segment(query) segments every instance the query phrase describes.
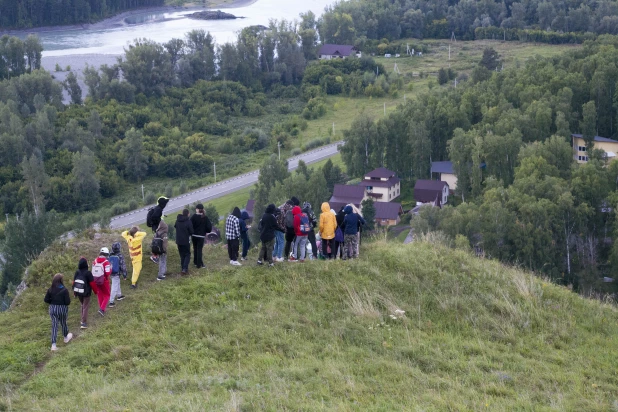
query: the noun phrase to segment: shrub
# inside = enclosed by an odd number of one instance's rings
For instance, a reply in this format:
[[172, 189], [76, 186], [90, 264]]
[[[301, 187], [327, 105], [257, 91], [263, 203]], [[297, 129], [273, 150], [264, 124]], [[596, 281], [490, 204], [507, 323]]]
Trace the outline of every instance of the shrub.
[[301, 154], [302, 152], [303, 151], [299, 148], [295, 148], [293, 149], [292, 149], [290, 154], [293, 156], [297, 156]]
[[155, 203], [157, 199], [156, 195], [152, 192], [148, 192], [145, 197], [144, 203], [147, 205]]
[[128, 210], [133, 210], [138, 208], [139, 206], [138, 202], [137, 201], [133, 199], [128, 202]]
[[184, 194], [187, 190], [187, 186], [185, 182], [183, 181], [181, 181], [179, 188], [179, 194]]

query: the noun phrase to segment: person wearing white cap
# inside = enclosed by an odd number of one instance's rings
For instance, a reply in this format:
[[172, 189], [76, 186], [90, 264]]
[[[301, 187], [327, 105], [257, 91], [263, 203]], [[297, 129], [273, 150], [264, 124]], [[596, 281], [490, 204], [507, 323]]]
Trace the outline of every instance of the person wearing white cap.
[[97, 286], [98, 292], [97, 296], [100, 308], [98, 312], [101, 316], [104, 316], [110, 297], [110, 278], [112, 271], [112, 267], [107, 258], [109, 255], [109, 249], [106, 247], [102, 247], [99, 256], [94, 260], [91, 271]]

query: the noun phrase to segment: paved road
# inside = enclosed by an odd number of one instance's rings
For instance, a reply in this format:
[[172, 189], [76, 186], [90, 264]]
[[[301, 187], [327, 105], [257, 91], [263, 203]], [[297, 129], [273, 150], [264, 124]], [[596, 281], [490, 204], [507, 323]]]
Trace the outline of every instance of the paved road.
[[[174, 212], [181, 210], [187, 205], [199, 202], [206, 203], [212, 200], [239, 190], [253, 185], [257, 182], [259, 171], [256, 170], [251, 172], [222, 181], [170, 199], [165, 211], [168, 215]], [[299, 160], [303, 160], [305, 163], [309, 164], [317, 162], [333, 156], [338, 153], [338, 146], [344, 143], [340, 141], [318, 149], [304, 153], [298, 156], [288, 159], [289, 170], [297, 169]], [[148, 208], [154, 205], [150, 205], [130, 212], [111, 218], [110, 228], [114, 229], [119, 229], [128, 228], [134, 225], [145, 223]]]

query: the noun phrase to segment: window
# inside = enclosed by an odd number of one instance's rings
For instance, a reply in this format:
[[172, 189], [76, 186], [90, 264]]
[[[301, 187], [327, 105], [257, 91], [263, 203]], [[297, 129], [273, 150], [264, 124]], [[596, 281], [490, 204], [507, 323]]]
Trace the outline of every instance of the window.
[[582, 155], [578, 156], [578, 160], [587, 162], [588, 160], [588, 156], [580, 156]]
[[587, 151], [586, 146], [578, 146], [578, 150], [581, 152], [585, 152]]

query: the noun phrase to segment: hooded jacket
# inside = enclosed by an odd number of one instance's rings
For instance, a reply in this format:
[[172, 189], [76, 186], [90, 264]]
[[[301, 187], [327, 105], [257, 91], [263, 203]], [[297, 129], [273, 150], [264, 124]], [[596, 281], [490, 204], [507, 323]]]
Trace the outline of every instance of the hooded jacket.
[[324, 202], [321, 207], [322, 212], [320, 216], [319, 231], [322, 239], [329, 240], [334, 239], [337, 226], [336, 217], [331, 211], [329, 203]]
[[120, 234], [127, 242], [130, 251], [130, 255], [133, 262], [140, 262], [142, 259], [142, 241], [146, 235], [146, 233], [140, 231], [136, 232], [134, 236], [131, 236], [128, 231], [125, 231]]
[[358, 233], [358, 229], [359, 223], [364, 226], [365, 220], [358, 214], [353, 212], [352, 206], [347, 205], [344, 210], [345, 215], [343, 224], [344, 228], [343, 230], [345, 235], [355, 235]]
[[163, 211], [169, 201], [169, 199], [163, 196], [160, 196], [157, 201], [157, 205], [154, 207], [153, 212], [151, 217], [153, 230], [157, 229], [163, 215]]
[[90, 288], [86, 288], [86, 290], [83, 297], [87, 297], [91, 296], [91, 292], [98, 293], [98, 290], [92, 274], [88, 269], [88, 263], [85, 258], [81, 258], [78, 265], [78, 269], [75, 273], [72, 284], [74, 286], [75, 280], [80, 273], [82, 273], [86, 283]]
[[247, 211], [243, 210], [242, 212], [241, 210], [241, 217], [239, 221], [240, 227], [241, 238], [246, 238], [248, 235], [248, 231], [249, 229], [246, 220], [250, 219], [250, 217]]
[[294, 215], [294, 227], [295, 235], [298, 237], [305, 237], [308, 235], [301, 232], [300, 229], [302, 211], [300, 207], [299, 206], [295, 206], [292, 210], [292, 214]]
[[336, 218], [337, 226], [343, 230], [344, 219], [345, 217], [344, 207], [341, 207], [341, 208], [337, 214], [336, 212]]
[[175, 223], [176, 235], [176, 245], [183, 246], [190, 245], [191, 237], [194, 232], [193, 225], [189, 217], [179, 214]]
[[98, 256], [93, 262], [93, 266], [97, 264], [102, 264], [104, 271], [104, 276], [94, 278], [95, 282], [98, 286], [102, 285], [106, 282], [108, 282], [112, 272], [112, 267], [110, 263], [107, 258], [108, 257], [102, 256]]
[[162, 219], [156, 231], [155, 236], [158, 238], [162, 239], [163, 243], [163, 253], [167, 253], [168, 247], [168, 234], [169, 228], [167, 224]]
[[285, 219], [287, 214], [293, 207], [292, 201], [288, 199], [288, 201], [279, 207], [280, 211], [280, 213], [277, 217], [277, 221], [281, 229], [285, 232], [286, 228], [286, 226]]
[[191, 216], [191, 221], [193, 228], [193, 237], [199, 237], [203, 238], [212, 231], [212, 225], [209, 219], [205, 214], [200, 214], [196, 213]]
[[276, 206], [273, 204], [268, 205], [264, 214], [261, 219], [261, 223], [260, 240], [263, 242], [267, 242], [273, 240], [275, 237], [275, 232], [279, 231], [283, 232], [283, 229], [280, 228], [274, 215], [276, 211]]
[[122, 274], [126, 279], [127, 274], [127, 270], [126, 265], [123, 254], [121, 252], [121, 246], [119, 242], [114, 242], [112, 245], [112, 252], [110, 256], [116, 256], [118, 257], [119, 265], [119, 272], [116, 274], [112, 274], [118, 276]]
[[66, 306], [70, 305], [70, 298], [69, 293], [67, 288], [62, 285], [58, 285], [58, 287], [54, 288], [50, 287], [45, 295], [44, 302], [54, 305]]

